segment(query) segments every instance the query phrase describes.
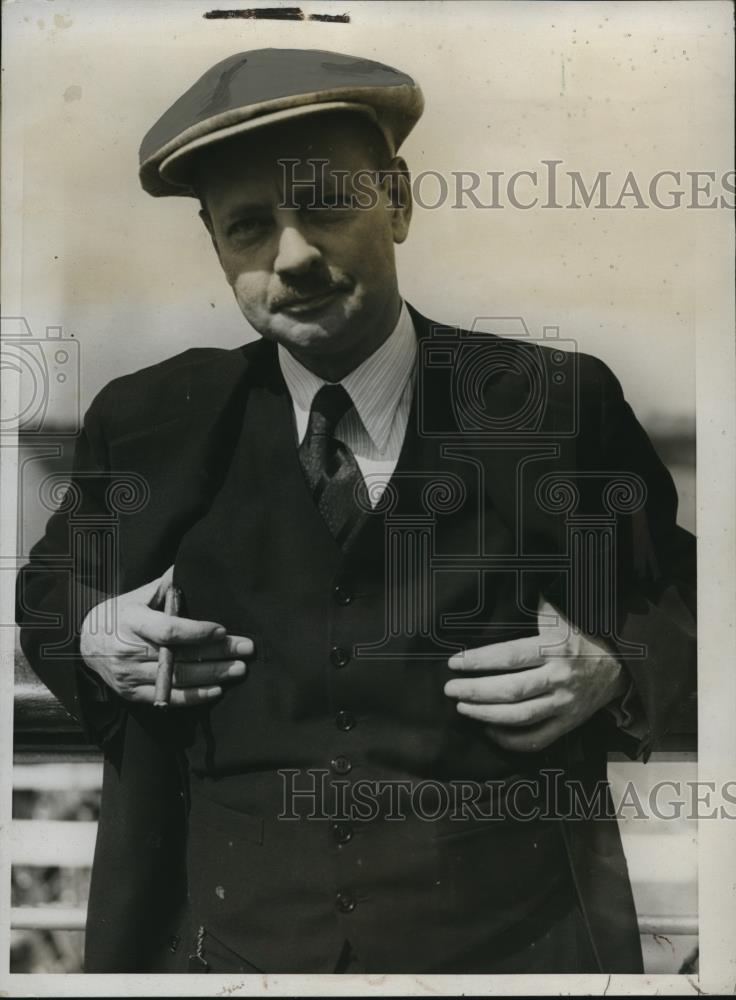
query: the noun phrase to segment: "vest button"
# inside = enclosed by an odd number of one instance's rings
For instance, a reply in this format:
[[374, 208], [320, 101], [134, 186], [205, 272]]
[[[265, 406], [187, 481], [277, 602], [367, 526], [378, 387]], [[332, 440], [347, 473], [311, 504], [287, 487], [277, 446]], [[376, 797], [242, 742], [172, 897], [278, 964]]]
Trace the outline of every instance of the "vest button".
[[343, 667], [349, 663], [351, 657], [348, 651], [339, 646], [334, 646], [330, 652], [330, 660], [334, 667], [339, 668]]
[[337, 584], [334, 588], [333, 593], [334, 600], [338, 605], [345, 606], [351, 603], [353, 599], [352, 595], [341, 585]]
[[337, 728], [343, 731], [348, 731], [354, 728], [356, 724], [355, 716], [349, 711], [342, 710], [337, 713], [335, 720]]
[[354, 910], [357, 904], [355, 898], [351, 893], [345, 891], [341, 891], [336, 894], [336, 905], [338, 910], [343, 913], [348, 913]]
[[344, 823], [334, 822], [331, 826], [332, 833], [335, 840], [338, 844], [346, 844], [353, 838], [353, 830], [348, 824]]
[[342, 775], [348, 774], [352, 768], [352, 763], [348, 758], [340, 754], [331, 760], [330, 765], [334, 773]]

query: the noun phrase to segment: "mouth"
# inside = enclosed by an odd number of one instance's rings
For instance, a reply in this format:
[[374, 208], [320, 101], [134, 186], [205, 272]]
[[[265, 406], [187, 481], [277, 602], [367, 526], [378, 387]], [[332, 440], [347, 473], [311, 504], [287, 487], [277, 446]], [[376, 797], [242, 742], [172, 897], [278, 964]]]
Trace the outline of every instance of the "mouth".
[[321, 311], [342, 293], [343, 289], [335, 287], [314, 295], [294, 298], [276, 306], [276, 311], [300, 317]]

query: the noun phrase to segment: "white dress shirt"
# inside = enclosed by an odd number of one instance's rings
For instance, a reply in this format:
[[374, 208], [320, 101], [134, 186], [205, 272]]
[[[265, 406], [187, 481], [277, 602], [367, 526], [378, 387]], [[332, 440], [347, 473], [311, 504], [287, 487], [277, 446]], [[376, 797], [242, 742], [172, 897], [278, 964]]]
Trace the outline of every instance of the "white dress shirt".
[[[338, 423], [335, 434], [353, 453], [367, 485], [371, 502], [375, 506], [394, 471], [405, 436], [413, 394], [413, 374], [417, 350], [415, 330], [406, 305], [403, 301], [399, 318], [391, 335], [371, 356], [340, 381], [355, 405]], [[306, 433], [312, 402], [319, 389], [328, 383], [306, 368], [279, 343], [278, 350], [279, 364], [293, 404], [298, 444], [302, 442]]]

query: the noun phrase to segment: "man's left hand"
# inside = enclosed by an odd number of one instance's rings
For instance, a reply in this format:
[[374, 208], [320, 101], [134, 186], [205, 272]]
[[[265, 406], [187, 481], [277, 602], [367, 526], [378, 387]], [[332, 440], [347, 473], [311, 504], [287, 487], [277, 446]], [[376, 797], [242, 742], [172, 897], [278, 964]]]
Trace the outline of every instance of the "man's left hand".
[[[468, 650], [449, 659], [451, 669], [477, 672], [477, 676], [452, 679], [444, 686], [445, 695], [458, 700], [458, 712], [485, 724], [490, 737], [504, 749], [529, 752], [541, 750], [579, 725], [626, 690], [627, 680], [621, 664], [602, 643], [580, 633], [551, 605], [542, 599], [538, 611], [540, 634]], [[546, 653], [540, 652], [551, 645], [556, 647]]]

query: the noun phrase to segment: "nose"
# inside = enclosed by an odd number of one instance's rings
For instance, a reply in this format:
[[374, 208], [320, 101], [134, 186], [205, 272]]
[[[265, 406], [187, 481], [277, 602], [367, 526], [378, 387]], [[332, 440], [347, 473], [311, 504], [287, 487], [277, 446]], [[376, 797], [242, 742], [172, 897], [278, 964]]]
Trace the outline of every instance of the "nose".
[[296, 224], [290, 224], [284, 227], [280, 235], [277, 254], [274, 263], [274, 270], [280, 277], [297, 276], [302, 275], [312, 270], [321, 258], [321, 251], [308, 241]]

